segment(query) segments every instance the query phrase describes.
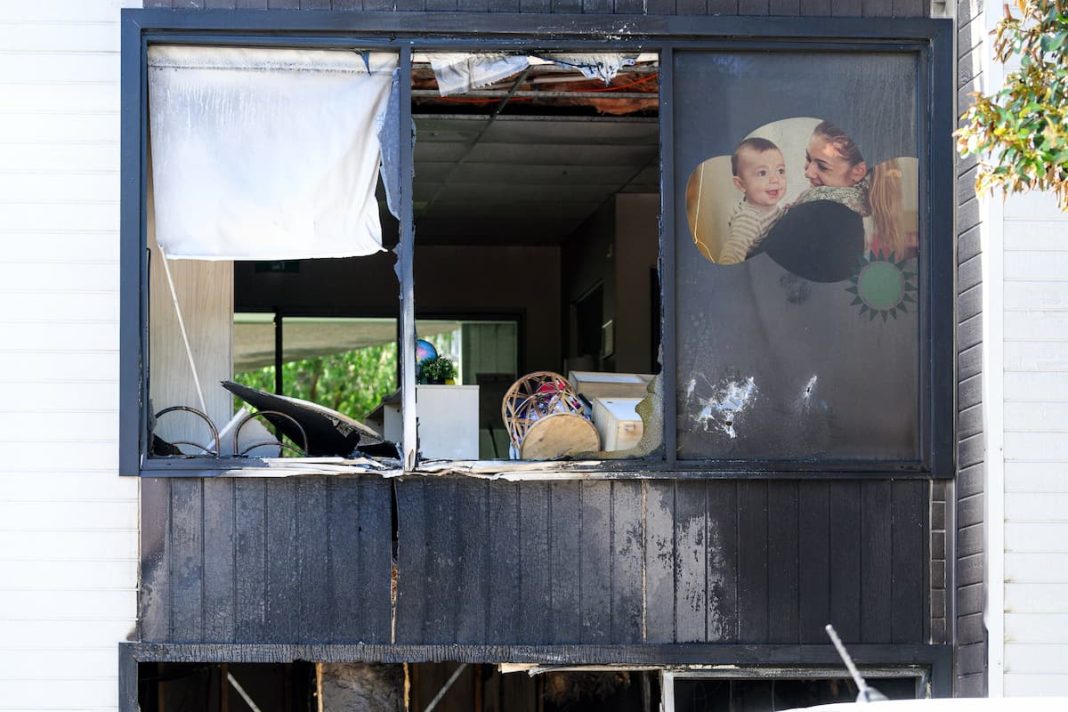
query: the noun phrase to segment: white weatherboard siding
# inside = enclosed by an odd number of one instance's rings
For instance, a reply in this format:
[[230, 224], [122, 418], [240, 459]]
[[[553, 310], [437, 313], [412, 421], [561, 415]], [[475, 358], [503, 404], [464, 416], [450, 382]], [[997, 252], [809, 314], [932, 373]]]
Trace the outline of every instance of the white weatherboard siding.
[[1003, 409], [1004, 483], [992, 496], [1000, 496], [1004, 517], [1003, 539], [1000, 543], [1003, 560], [1003, 692], [1008, 696], [1068, 694], [1068, 216], [1058, 210], [1052, 196], [1033, 194], [1009, 198], [1002, 208], [1003, 274]]
[[119, 9], [141, 4], [119, 0], [6, 0], [0, 4], [0, 308], [0, 538], [0, 710], [117, 710], [117, 648], [135, 624], [138, 544], [138, 482], [117, 476], [118, 407], [119, 219]]

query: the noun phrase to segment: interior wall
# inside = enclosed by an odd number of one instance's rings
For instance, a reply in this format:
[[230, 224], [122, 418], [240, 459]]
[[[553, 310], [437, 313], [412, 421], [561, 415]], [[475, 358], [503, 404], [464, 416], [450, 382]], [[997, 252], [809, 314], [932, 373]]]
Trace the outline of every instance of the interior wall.
[[[565, 319], [568, 307], [599, 284], [603, 285], [603, 320], [613, 320], [614, 353], [604, 363], [606, 370], [646, 373], [653, 371], [652, 357], [651, 271], [657, 268], [659, 239], [659, 194], [622, 193], [615, 196], [584, 223], [564, 244], [562, 257], [563, 265]], [[573, 345], [568, 344], [569, 356], [573, 356]]]
[[619, 372], [653, 373], [657, 370], [652, 353], [652, 337], [655, 318], [652, 311], [653, 270], [657, 269], [659, 248], [659, 193], [626, 193], [615, 196], [615, 250], [614, 269], [616, 288], [614, 312], [626, 316], [615, 321], [615, 367]]
[[[568, 332], [572, 318], [571, 307], [599, 284], [602, 288], [602, 321], [615, 319], [615, 274], [612, 266], [615, 237], [614, 199], [601, 207], [565, 240], [562, 250], [562, 267], [564, 300], [561, 327], [562, 334]], [[567, 357], [573, 358], [579, 355], [573, 336], [567, 339]], [[608, 359], [605, 364], [606, 370], [611, 370], [612, 359]]]
[[[205, 412], [218, 429], [222, 429], [232, 416], [232, 397], [218, 382], [232, 378], [233, 263], [229, 261], [170, 260], [164, 265], [162, 254], [155, 240], [154, 219], [150, 200], [148, 228], [150, 259], [150, 353], [149, 389], [153, 414], [171, 406], [193, 407]], [[211, 447], [210, 429], [199, 419], [187, 413], [173, 412], [159, 419], [154, 432], [168, 442], [189, 441]], [[189, 343], [189, 347], [196, 370], [196, 379], [182, 335], [183, 324]], [[173, 284], [173, 295], [167, 277], [168, 270]], [[197, 389], [198, 380], [204, 403], [200, 399]], [[184, 451], [193, 455], [196, 450], [186, 447]]]
[[[414, 265], [416, 310], [419, 317], [518, 317], [521, 322], [520, 369], [527, 371], [541, 369], [559, 370], [561, 366], [560, 299], [560, 248], [554, 247], [520, 246], [461, 246], [421, 245], [416, 248]], [[235, 270], [236, 309], [240, 311], [269, 311], [280, 305], [303, 312], [352, 316], [397, 316], [399, 291], [392, 252], [367, 257], [302, 262], [298, 273], [255, 273], [253, 263], [237, 263]]]

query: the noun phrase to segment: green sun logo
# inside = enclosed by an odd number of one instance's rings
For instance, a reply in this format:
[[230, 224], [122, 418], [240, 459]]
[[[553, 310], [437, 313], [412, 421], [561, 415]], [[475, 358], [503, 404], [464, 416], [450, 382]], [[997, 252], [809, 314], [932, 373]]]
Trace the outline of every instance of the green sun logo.
[[859, 316], [867, 315], [870, 321], [880, 315], [885, 323], [888, 317], [897, 319], [898, 313], [908, 313], [908, 304], [915, 304], [917, 288], [914, 281], [916, 273], [903, 270], [907, 258], [895, 263], [892, 257], [868, 253], [861, 261], [860, 270], [850, 279], [851, 285], [845, 290], [855, 296], [851, 304], [859, 307]]

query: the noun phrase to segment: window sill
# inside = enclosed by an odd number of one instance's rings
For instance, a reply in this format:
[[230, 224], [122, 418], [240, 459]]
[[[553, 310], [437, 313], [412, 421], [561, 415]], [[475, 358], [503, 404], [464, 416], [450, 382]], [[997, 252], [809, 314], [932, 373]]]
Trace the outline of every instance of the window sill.
[[849, 462], [833, 463], [795, 462], [685, 462], [669, 463], [652, 459], [543, 461], [488, 460], [462, 461], [435, 460], [422, 462], [413, 470], [405, 472], [398, 462], [385, 463], [366, 458], [356, 460], [341, 458], [189, 458], [151, 458], [143, 463], [139, 474], [144, 477], [201, 477], [268, 478], [301, 476], [376, 475], [383, 478], [407, 477], [466, 477], [485, 480], [522, 481], [664, 479], [723, 479], [746, 480], [791, 479], [952, 479], [953, 473], [935, 474], [914, 462]]

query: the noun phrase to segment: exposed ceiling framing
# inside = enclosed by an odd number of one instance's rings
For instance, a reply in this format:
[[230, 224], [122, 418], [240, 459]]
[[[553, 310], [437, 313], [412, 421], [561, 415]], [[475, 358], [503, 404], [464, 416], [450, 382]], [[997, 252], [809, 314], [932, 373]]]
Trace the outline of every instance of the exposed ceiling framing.
[[[496, 85], [456, 97], [440, 97], [425, 66], [413, 71], [413, 112], [416, 125], [415, 172], [415, 212], [418, 242], [425, 244], [498, 244], [559, 245], [616, 192], [658, 192], [658, 121], [656, 117], [657, 67], [648, 65], [627, 68], [608, 86], [552, 65], [537, 65]], [[612, 112], [631, 115], [605, 115], [597, 112], [606, 107]]]

